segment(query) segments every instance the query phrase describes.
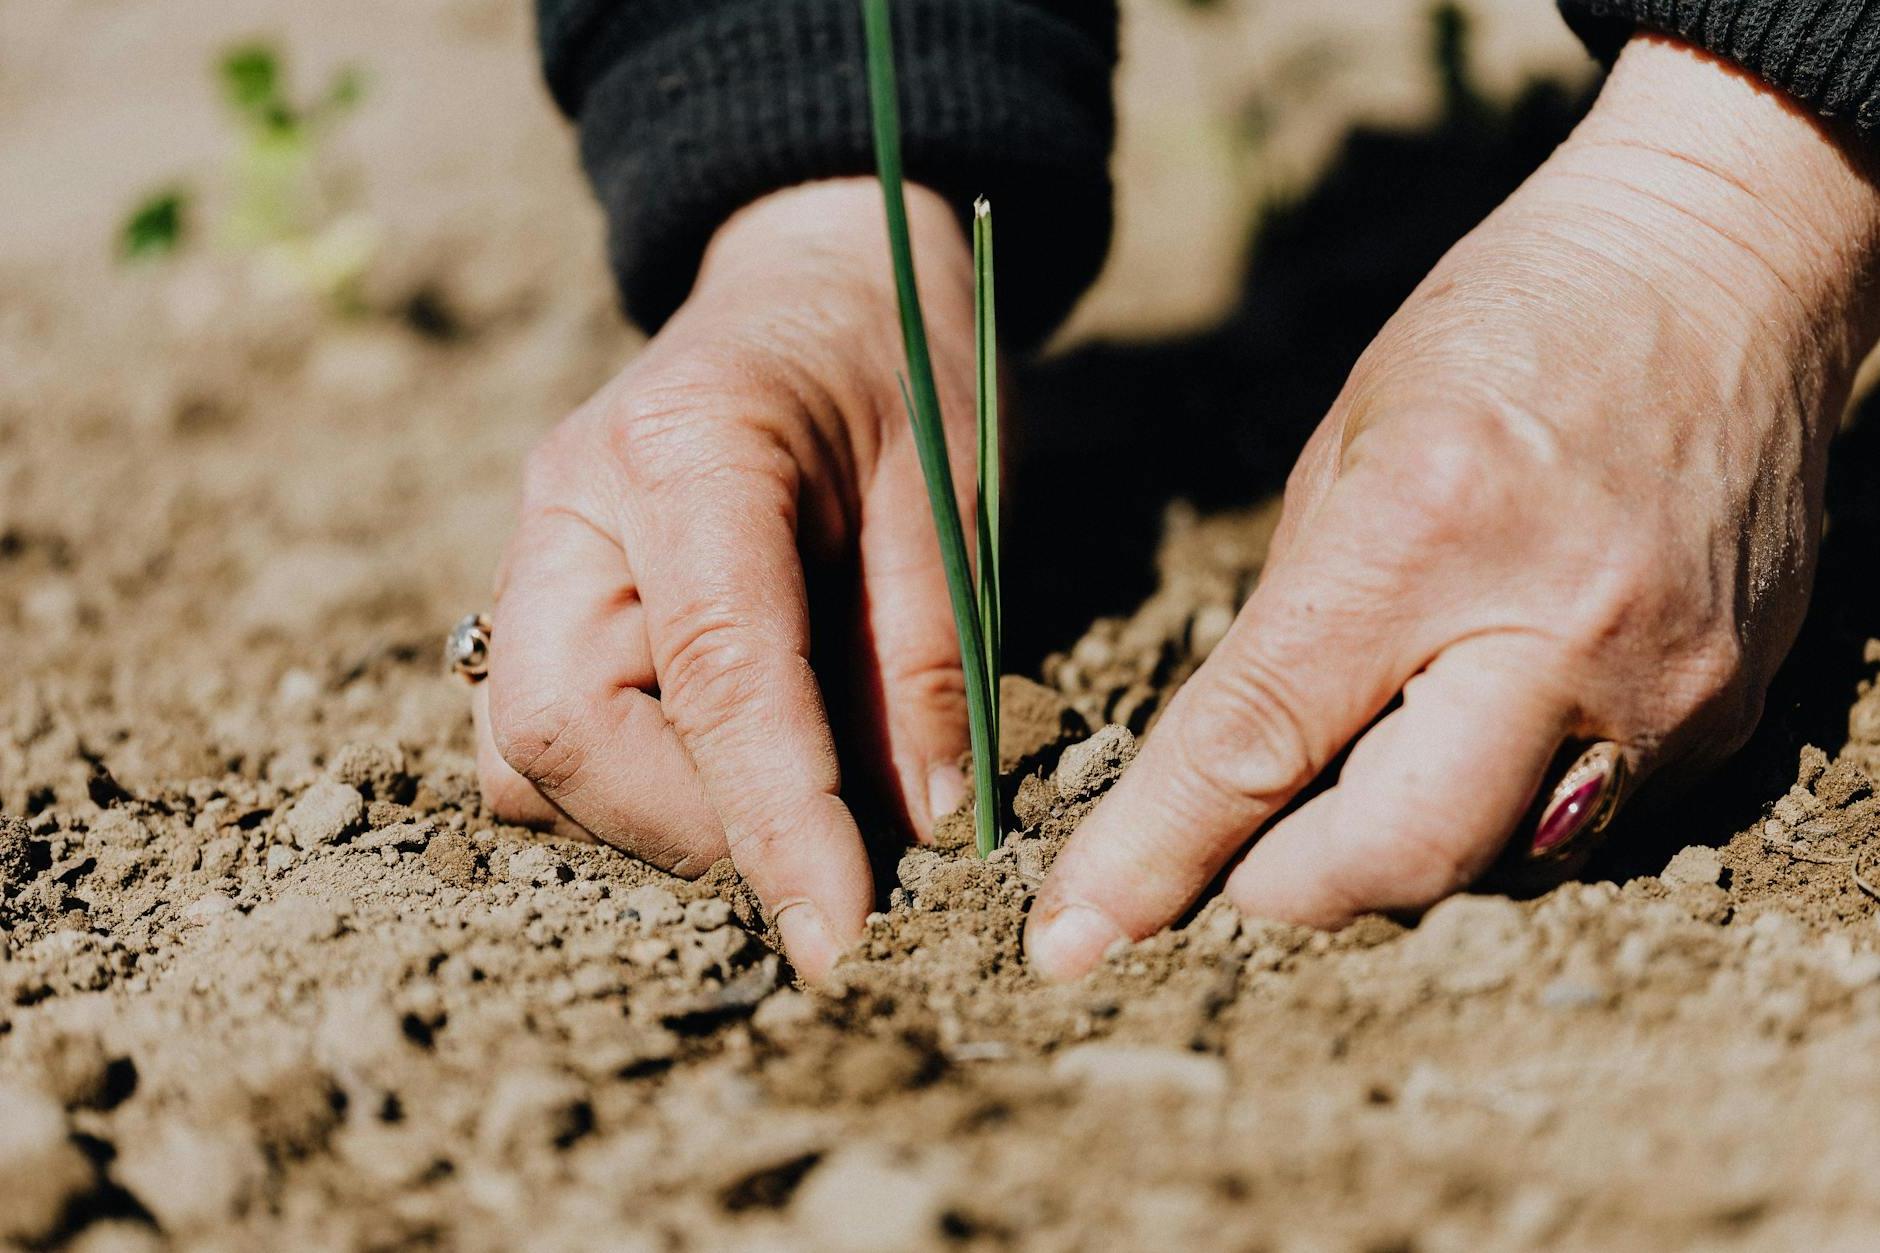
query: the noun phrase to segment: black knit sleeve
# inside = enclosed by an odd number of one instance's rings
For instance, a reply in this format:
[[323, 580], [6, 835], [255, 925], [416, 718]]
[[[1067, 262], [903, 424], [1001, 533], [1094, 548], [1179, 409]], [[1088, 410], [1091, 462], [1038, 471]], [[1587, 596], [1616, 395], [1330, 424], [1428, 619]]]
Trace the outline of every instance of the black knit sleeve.
[[[611, 253], [627, 311], [643, 328], [656, 329], [685, 300], [712, 232], [737, 209], [774, 190], [809, 180], [873, 172], [860, 7], [856, 0], [538, 0], [539, 31], [548, 83], [558, 105], [578, 123], [583, 163], [609, 218]], [[1058, 324], [1098, 272], [1108, 247], [1113, 218], [1108, 163], [1115, 130], [1111, 80], [1117, 54], [1116, 0], [897, 0], [895, 8], [908, 177], [941, 192], [965, 215], [978, 194], [993, 199], [1012, 276], [1001, 288], [1001, 319], [1016, 344], [1036, 343]]]
[[1880, 121], [1880, 5], [1863, 0], [1560, 0], [1560, 7], [1573, 28], [1600, 58], [1611, 61], [1629, 35], [1642, 26], [1674, 34], [1734, 62], [1828, 117], [1846, 118], [1870, 133]]

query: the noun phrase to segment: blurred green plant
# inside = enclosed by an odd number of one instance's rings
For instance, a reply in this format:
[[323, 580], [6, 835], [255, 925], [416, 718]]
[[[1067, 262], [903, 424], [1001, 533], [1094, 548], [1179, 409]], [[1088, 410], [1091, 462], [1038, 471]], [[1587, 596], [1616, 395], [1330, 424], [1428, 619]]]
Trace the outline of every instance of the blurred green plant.
[[[376, 246], [376, 232], [368, 220], [345, 211], [347, 197], [332, 175], [328, 142], [335, 128], [364, 99], [365, 78], [355, 66], [340, 69], [317, 98], [304, 106], [291, 98], [282, 54], [267, 42], [252, 42], [229, 49], [214, 66], [215, 85], [239, 136], [227, 165], [229, 204], [218, 233], [229, 248], [255, 253], [270, 271], [350, 312], [361, 307], [359, 288]], [[185, 244], [193, 192], [173, 186], [146, 198], [133, 212], [121, 231], [121, 251], [126, 258], [169, 255]]]
[[150, 194], [130, 215], [120, 232], [119, 253], [127, 261], [142, 261], [170, 255], [181, 247], [186, 237], [188, 221], [186, 215], [187, 193], [178, 188], [169, 188]]

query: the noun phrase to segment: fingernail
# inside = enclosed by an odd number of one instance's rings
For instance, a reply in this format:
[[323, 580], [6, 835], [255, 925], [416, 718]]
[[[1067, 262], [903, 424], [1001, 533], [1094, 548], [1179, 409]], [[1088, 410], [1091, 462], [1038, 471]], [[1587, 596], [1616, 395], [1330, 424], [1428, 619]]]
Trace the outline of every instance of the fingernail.
[[1530, 855], [1540, 857], [1556, 852], [1603, 821], [1610, 814], [1608, 802], [1617, 776], [1619, 759], [1616, 752], [1590, 752], [1581, 758], [1556, 787], [1536, 826]]
[[820, 983], [826, 978], [842, 951], [821, 909], [805, 900], [785, 905], [776, 916], [776, 921], [788, 958], [799, 974], [810, 983]]
[[1094, 966], [1113, 943], [1130, 938], [1112, 919], [1089, 905], [1073, 904], [1043, 918], [1034, 917], [1026, 929], [1024, 942], [1028, 960], [1035, 971], [1046, 980], [1056, 982], [1080, 976]]
[[931, 822], [936, 825], [959, 810], [968, 797], [968, 784], [963, 771], [956, 764], [944, 763], [931, 768], [928, 778], [928, 794]]

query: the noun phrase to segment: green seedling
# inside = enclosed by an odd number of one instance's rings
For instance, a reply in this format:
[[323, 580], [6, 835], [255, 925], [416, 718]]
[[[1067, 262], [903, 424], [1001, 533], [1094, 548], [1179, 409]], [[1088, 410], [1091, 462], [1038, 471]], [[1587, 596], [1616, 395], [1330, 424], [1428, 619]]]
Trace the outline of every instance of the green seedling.
[[130, 215], [120, 232], [119, 253], [127, 261], [141, 261], [167, 256], [177, 251], [184, 243], [187, 231], [187, 193], [180, 189], [168, 188], [151, 194]]
[[959, 636], [975, 774], [975, 833], [980, 856], [989, 856], [1000, 844], [998, 753], [998, 681], [1001, 651], [999, 565], [999, 464], [991, 209], [981, 200], [975, 209], [976, 339], [978, 373], [977, 438], [978, 581], [969, 562], [960, 505], [956, 499], [923, 313], [918, 293], [906, 207], [897, 80], [888, 0], [862, 0], [875, 148], [884, 201], [908, 369], [900, 384], [917, 444]]
[[[215, 65], [216, 88], [239, 137], [228, 162], [229, 208], [216, 233], [233, 250], [252, 253], [290, 282], [347, 309], [357, 307], [357, 290], [374, 248], [374, 232], [366, 221], [343, 211], [345, 196], [330, 180], [326, 152], [332, 131], [363, 97], [364, 78], [355, 68], [341, 69], [315, 101], [302, 105], [290, 98], [282, 58], [271, 46], [257, 42], [230, 49]], [[127, 258], [160, 256], [176, 251], [183, 243], [193, 198], [187, 189], [168, 188], [141, 202], [121, 231], [120, 250]]]
[[289, 99], [280, 59], [269, 46], [257, 44], [234, 49], [223, 57], [217, 71], [224, 103], [244, 136], [232, 162], [235, 202], [226, 230], [237, 246], [263, 247], [316, 234], [333, 214], [332, 197], [319, 175], [321, 148], [335, 124], [357, 105], [363, 93], [363, 80], [356, 70], [342, 70], [314, 104], [300, 108]]

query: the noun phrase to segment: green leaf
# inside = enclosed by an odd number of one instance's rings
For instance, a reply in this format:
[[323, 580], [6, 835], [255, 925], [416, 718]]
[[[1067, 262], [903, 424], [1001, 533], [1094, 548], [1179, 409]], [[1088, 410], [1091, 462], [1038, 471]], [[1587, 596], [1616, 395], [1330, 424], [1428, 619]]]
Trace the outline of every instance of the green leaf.
[[975, 268], [975, 336], [977, 379], [976, 433], [977, 437], [978, 611], [992, 691], [992, 739], [996, 745], [999, 737], [998, 683], [1002, 673], [1001, 470], [993, 229], [991, 206], [983, 197], [976, 201], [973, 233]]
[[868, 76], [878, 171], [882, 185], [908, 370], [903, 386], [935, 524], [960, 645], [975, 773], [975, 829], [980, 856], [989, 856], [1000, 840], [995, 678], [990, 675], [959, 504], [954, 487], [924, 319], [917, 288], [905, 196], [897, 81], [888, 0], [862, 0], [866, 37]]
[[126, 221], [120, 232], [120, 253], [125, 259], [134, 261], [152, 259], [173, 254], [184, 242], [187, 225], [187, 195], [179, 189], [169, 189], [154, 194], [139, 205]]
[[257, 43], [233, 48], [224, 55], [219, 65], [219, 76], [226, 102], [235, 110], [252, 118], [263, 120], [288, 113], [282, 87], [279, 56], [270, 45]]
[[367, 87], [365, 72], [356, 66], [347, 66], [340, 69], [335, 76], [319, 109], [323, 117], [332, 117], [351, 110], [357, 106], [363, 98]]

